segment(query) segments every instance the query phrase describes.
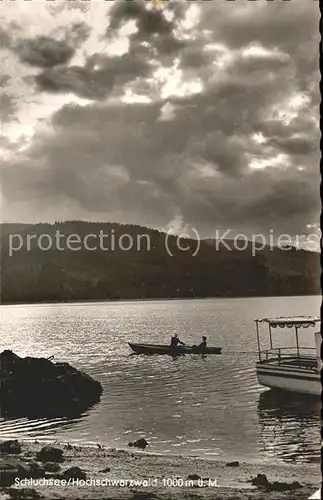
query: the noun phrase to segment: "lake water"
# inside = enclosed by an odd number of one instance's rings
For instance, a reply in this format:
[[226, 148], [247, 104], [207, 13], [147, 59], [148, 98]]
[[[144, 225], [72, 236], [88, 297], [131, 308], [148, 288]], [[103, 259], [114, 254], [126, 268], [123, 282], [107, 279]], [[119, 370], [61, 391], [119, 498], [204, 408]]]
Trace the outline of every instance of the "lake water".
[[[103, 443], [110, 447], [123, 448], [130, 441], [144, 435], [149, 442], [151, 452], [202, 456], [214, 459], [280, 462], [318, 462], [320, 458], [320, 402], [298, 395], [282, 400], [258, 384], [255, 369], [257, 346], [253, 319], [266, 316], [299, 315], [319, 315], [320, 297], [280, 297], [276, 298], [255, 298], [152, 301], [4, 306], [0, 307], [1, 321], [1, 349], [11, 349], [21, 356], [55, 356], [55, 360], [66, 361], [87, 372], [102, 383], [104, 390], [101, 402], [79, 418], [72, 421], [57, 419], [52, 420], [0, 419], [0, 438], [17, 437], [27, 439], [53, 439], [86, 443]], [[167, 344], [174, 331], [187, 343], [197, 343], [202, 335], [207, 335], [209, 345], [223, 346], [223, 355], [203, 358], [197, 355], [181, 357], [175, 360], [167, 356], [131, 356], [127, 341], [136, 341]], [[289, 345], [290, 329], [274, 332], [274, 341], [279, 345]], [[313, 336], [306, 330], [300, 334], [300, 345], [314, 346]], [[268, 347], [267, 338], [263, 331], [263, 348]]]

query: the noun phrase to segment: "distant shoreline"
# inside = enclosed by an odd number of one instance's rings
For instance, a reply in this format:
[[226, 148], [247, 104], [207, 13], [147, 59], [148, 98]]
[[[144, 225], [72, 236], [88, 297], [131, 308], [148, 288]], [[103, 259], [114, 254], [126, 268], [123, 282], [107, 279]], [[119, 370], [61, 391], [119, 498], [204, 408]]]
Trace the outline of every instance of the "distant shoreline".
[[276, 295], [263, 295], [255, 296], [251, 295], [235, 296], [218, 296], [196, 297], [171, 297], [159, 298], [161, 297], [153, 298], [131, 298], [109, 299], [86, 299], [57, 301], [17, 302], [0, 302], [0, 306], [30, 305], [45, 305], [70, 304], [68, 305], [77, 304], [106, 303], [139, 302], [152, 302], [173, 301], [211, 300], [215, 299], [219, 300], [238, 299], [252, 299], [269, 298], [308, 297], [322, 297], [321, 293], [314, 294], [310, 294]]
[[[152, 300], [174, 300], [212, 298], [232, 298], [310, 295], [320, 293], [320, 272], [319, 253], [304, 250], [287, 252], [281, 247], [261, 247], [255, 252], [250, 242], [248, 248], [223, 245], [212, 246], [209, 241], [197, 246], [196, 240], [188, 240], [183, 248], [179, 245], [178, 237], [154, 230], [144, 230], [144, 234], [149, 236], [149, 248], [143, 251], [137, 241], [143, 233], [143, 228], [139, 226], [109, 224], [104, 226], [105, 232], [114, 231], [116, 238], [128, 235], [131, 245], [116, 246], [109, 252], [95, 243], [95, 247], [82, 244], [80, 248], [67, 248], [54, 244], [57, 230], [65, 237], [76, 235], [83, 241], [91, 235], [97, 237], [102, 228], [99, 224], [70, 222], [51, 225], [23, 226], [8, 226], [1, 236], [2, 248], [2, 279], [0, 291], [0, 302], [5, 305], [11, 304], [97, 302]], [[15, 233], [16, 244], [10, 247], [5, 234]], [[50, 241], [50, 245], [39, 245], [37, 241], [45, 236]], [[29, 232], [33, 237], [32, 243], [26, 243], [26, 236]]]

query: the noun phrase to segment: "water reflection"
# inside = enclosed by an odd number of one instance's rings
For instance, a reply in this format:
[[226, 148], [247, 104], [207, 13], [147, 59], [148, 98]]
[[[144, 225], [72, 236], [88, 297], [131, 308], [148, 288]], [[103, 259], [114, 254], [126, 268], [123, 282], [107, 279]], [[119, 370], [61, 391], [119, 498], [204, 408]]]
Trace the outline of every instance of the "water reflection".
[[8, 439], [17, 437], [17, 430], [22, 438], [28, 438], [37, 437], [37, 439], [45, 439], [47, 435], [51, 437], [54, 435], [64, 430], [67, 431], [72, 430], [74, 426], [86, 419], [88, 416], [88, 411], [80, 415], [72, 417], [42, 418], [7, 418], [2, 420], [0, 426], [0, 439]]
[[278, 456], [289, 462], [303, 461], [318, 463], [320, 459], [320, 442], [319, 425], [321, 405], [320, 399], [316, 396], [296, 394], [281, 391], [269, 390], [259, 394], [258, 407], [258, 413], [261, 436], [265, 456], [270, 457]]
[[[205, 360], [209, 357], [208, 356], [207, 354], [196, 354], [198, 355], [186, 354], [174, 355], [170, 354], [166, 354], [163, 356], [169, 359], [172, 359], [172, 361], [176, 361], [188, 355], [191, 359], [196, 360], [203, 359], [201, 360]], [[139, 357], [145, 359], [148, 357], [146, 356], [152, 356], [156, 357], [156, 355], [139, 354], [135, 353], [130, 353], [128, 357], [130, 358], [135, 357]]]

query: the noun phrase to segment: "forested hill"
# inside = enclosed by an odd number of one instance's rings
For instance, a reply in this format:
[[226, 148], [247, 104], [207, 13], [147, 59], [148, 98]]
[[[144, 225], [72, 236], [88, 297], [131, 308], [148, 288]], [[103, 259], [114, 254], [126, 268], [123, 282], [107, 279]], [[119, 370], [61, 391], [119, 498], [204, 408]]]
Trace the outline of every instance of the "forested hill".
[[[319, 293], [320, 266], [318, 253], [301, 250], [286, 250], [266, 248], [252, 256], [250, 244], [244, 251], [236, 250], [230, 241], [231, 250], [220, 244], [217, 249], [215, 241], [202, 241], [198, 253], [196, 240], [181, 241], [182, 251], [178, 248], [177, 239], [159, 231], [131, 225], [72, 221], [63, 223], [30, 225], [26, 224], [2, 224], [1, 229], [1, 303], [52, 301], [97, 300], [148, 298], [172, 298], [300, 295]], [[104, 248], [100, 248], [99, 231], [105, 233]], [[89, 249], [84, 249], [84, 238], [89, 235], [87, 242]], [[66, 246], [67, 236], [70, 236], [70, 250]], [[38, 247], [47, 248], [52, 240], [52, 249], [45, 250]], [[57, 248], [57, 231], [61, 237]], [[132, 248], [127, 250], [132, 240]]]

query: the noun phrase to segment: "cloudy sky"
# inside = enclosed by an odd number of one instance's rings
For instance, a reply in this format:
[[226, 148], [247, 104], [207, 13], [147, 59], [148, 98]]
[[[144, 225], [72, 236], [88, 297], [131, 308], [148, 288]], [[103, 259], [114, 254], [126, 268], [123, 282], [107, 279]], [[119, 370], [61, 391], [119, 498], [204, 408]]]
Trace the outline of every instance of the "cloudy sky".
[[246, 233], [269, 231], [299, 233], [319, 220], [319, 96], [318, 81], [319, 5], [315, 0], [231, 1], [190, 2], [173, 0], [154, 6], [147, 1], [59, 0], [48, 2], [44, 0], [3, 0], [0, 10], [1, 66], [0, 73], [2, 92], [0, 98], [1, 207], [3, 220], [32, 222], [71, 219], [119, 221], [161, 228], [186, 226], [195, 227], [202, 235], [212, 235], [215, 230], [229, 228]]

